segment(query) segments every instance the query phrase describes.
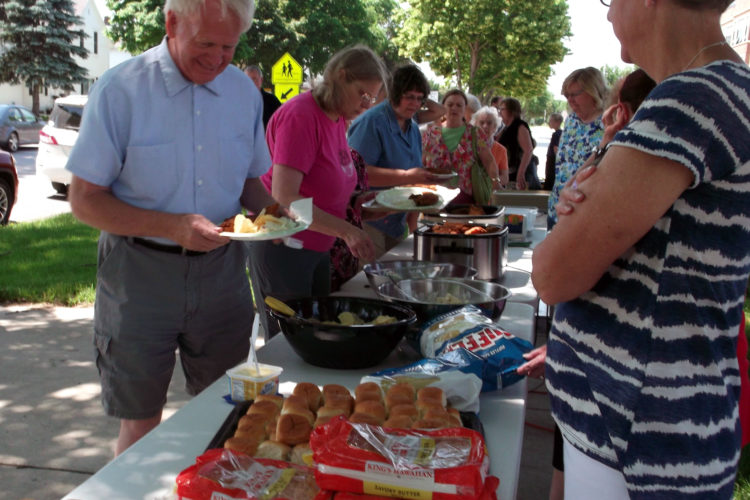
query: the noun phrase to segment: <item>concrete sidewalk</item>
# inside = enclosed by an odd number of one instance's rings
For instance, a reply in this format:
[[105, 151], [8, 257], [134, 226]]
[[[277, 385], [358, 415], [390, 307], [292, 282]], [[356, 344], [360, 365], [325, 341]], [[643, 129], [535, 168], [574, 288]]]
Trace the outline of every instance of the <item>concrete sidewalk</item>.
[[[0, 500], [58, 500], [88, 478], [112, 458], [114, 443], [118, 430], [118, 421], [104, 415], [99, 399], [100, 390], [91, 341], [93, 308], [70, 308], [31, 305], [27, 306], [0, 306], [0, 432]], [[551, 475], [552, 425], [546, 392], [541, 382], [531, 380], [518, 496], [518, 500], [533, 500], [546, 499]], [[169, 391], [165, 419], [190, 399], [185, 392], [181, 370], [177, 369]]]

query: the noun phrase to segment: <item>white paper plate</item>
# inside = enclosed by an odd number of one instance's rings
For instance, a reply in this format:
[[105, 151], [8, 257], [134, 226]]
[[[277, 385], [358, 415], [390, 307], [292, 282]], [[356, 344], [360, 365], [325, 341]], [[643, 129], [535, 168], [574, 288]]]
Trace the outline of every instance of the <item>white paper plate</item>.
[[223, 232], [219, 234], [222, 236], [229, 237], [230, 239], [242, 241], [262, 241], [278, 239], [293, 235], [308, 228], [309, 224], [300, 222], [296, 222], [295, 226], [289, 228], [284, 230], [271, 232], [247, 233]]
[[451, 179], [458, 176], [458, 172], [442, 173], [436, 173], [428, 170], [430, 174], [430, 175], [437, 179], [444, 180], [445, 180]]
[[[379, 204], [390, 209], [401, 211], [426, 211], [435, 209], [443, 206], [444, 200], [441, 194], [431, 189], [418, 187], [396, 187], [390, 189], [378, 192], [374, 200]], [[417, 207], [413, 201], [408, 198], [414, 194], [420, 194], [428, 192], [438, 195], [438, 200], [435, 204]]]

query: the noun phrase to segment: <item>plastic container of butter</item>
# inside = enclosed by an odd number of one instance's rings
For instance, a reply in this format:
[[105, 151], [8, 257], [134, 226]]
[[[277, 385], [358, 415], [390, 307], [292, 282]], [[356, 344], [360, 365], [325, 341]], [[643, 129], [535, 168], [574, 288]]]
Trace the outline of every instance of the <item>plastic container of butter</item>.
[[258, 395], [265, 394], [276, 394], [278, 391], [279, 377], [283, 370], [281, 367], [259, 363], [257, 371], [255, 365], [245, 362], [225, 372], [229, 378], [230, 392], [231, 399], [238, 402], [254, 400]]

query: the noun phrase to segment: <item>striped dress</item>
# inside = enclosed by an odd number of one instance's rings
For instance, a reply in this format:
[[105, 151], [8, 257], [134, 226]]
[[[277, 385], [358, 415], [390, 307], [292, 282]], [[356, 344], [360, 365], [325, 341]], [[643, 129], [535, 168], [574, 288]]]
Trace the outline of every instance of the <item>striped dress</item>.
[[694, 173], [694, 182], [642, 239], [614, 262], [592, 290], [557, 307], [547, 352], [547, 378], [554, 417], [568, 442], [591, 457], [623, 473], [632, 499], [731, 499], [739, 453], [740, 431], [738, 419], [739, 375], [736, 353], [737, 335], [750, 266], [750, 70], [745, 65], [724, 61], [672, 76], [657, 86], [640, 108], [632, 122], [616, 136], [611, 144], [629, 147], [678, 162]]

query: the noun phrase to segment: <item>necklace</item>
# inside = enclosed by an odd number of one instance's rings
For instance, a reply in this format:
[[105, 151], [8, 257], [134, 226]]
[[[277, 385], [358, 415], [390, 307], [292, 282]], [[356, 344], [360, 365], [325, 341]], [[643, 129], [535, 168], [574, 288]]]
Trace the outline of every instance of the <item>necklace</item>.
[[686, 71], [704, 51], [714, 47], [723, 45], [727, 45], [726, 41], [722, 40], [722, 41], [712, 43], [707, 45], [703, 47], [698, 51], [684, 68], [682, 71]]

